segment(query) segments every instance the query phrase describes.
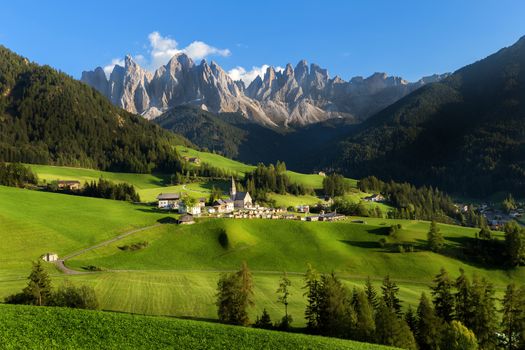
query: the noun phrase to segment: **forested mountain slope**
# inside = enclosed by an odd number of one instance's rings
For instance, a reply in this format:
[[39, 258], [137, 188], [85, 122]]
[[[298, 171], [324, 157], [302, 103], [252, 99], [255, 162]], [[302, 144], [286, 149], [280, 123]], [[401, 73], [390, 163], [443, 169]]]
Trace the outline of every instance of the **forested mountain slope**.
[[104, 97], [94, 89], [70, 77], [47, 66], [39, 66], [16, 54], [0, 45], [0, 161], [66, 165], [132, 172], [148, 172], [157, 169], [177, 167], [178, 160], [172, 146], [185, 141], [180, 137], [167, 132], [137, 116], [114, 106]]
[[328, 164], [353, 177], [376, 175], [386, 179], [406, 180], [419, 184], [431, 184], [453, 192], [481, 196], [500, 191], [512, 192], [521, 197], [525, 195], [525, 36], [515, 44], [471, 65], [464, 67], [442, 81], [422, 87], [374, 116], [365, 122], [338, 144]]

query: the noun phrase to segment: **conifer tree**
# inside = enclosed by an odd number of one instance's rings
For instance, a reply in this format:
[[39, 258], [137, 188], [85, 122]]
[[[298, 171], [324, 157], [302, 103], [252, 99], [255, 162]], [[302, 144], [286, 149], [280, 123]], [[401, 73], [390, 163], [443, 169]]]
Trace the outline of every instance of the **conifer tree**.
[[431, 287], [435, 312], [437, 316], [448, 322], [452, 321], [453, 317], [454, 307], [454, 296], [452, 292], [452, 283], [447, 272], [444, 268], [441, 268], [440, 272], [434, 279], [434, 283]]
[[368, 276], [366, 281], [365, 284], [365, 293], [370, 304], [374, 309], [378, 309], [379, 303], [377, 296], [377, 292], [375, 288], [372, 284], [370, 278], [370, 276]]
[[51, 281], [49, 275], [43, 266], [40, 260], [35, 261], [37, 262], [33, 262], [32, 270], [28, 278], [29, 280], [27, 287], [23, 291], [23, 293], [27, 298], [30, 303], [34, 305], [41, 306], [47, 305], [50, 301], [52, 296], [52, 290]]
[[502, 323], [501, 321], [502, 330], [505, 335], [507, 340], [506, 349], [510, 350], [519, 349], [525, 344], [524, 338], [525, 334], [525, 300], [523, 290], [517, 288], [513, 282], [507, 286], [502, 303], [503, 307], [502, 312]]
[[481, 348], [484, 349], [494, 349], [496, 345], [497, 319], [496, 315], [495, 294], [493, 285], [484, 278], [481, 280], [475, 276], [473, 280], [471, 291], [472, 303], [472, 308], [473, 312], [471, 320], [471, 327], [469, 327], [475, 334]]
[[305, 311], [305, 318], [307, 321], [307, 329], [311, 332], [317, 332], [319, 325], [320, 287], [319, 275], [315, 269], [313, 268], [311, 264], [308, 264], [306, 273], [304, 277], [305, 285], [303, 288], [305, 291], [303, 295], [307, 297], [307, 305]]
[[365, 293], [363, 290], [356, 290], [356, 293], [354, 294], [352, 302], [356, 316], [355, 339], [361, 341], [368, 342], [372, 342], [374, 339], [375, 330], [374, 311], [373, 307], [371, 306]]
[[431, 223], [427, 238], [429, 247], [433, 252], [437, 252], [441, 250], [443, 248], [444, 244], [444, 239], [442, 233], [441, 233], [439, 228], [434, 220]]
[[319, 326], [321, 333], [325, 335], [345, 338], [349, 337], [351, 330], [355, 328], [355, 314], [352, 309], [348, 291], [343, 285], [341, 281], [333, 274], [321, 276], [321, 283], [319, 297]]
[[396, 283], [390, 280], [390, 276], [388, 274], [384, 279], [381, 287], [382, 291], [382, 298], [384, 303], [386, 307], [390, 308], [399, 317], [401, 317], [401, 302], [397, 295], [399, 292], [399, 288]]
[[442, 324], [441, 320], [436, 315], [428, 298], [424, 292], [423, 292], [421, 296], [417, 311], [417, 327], [416, 339], [418, 344], [421, 349], [436, 350], [440, 350]]
[[264, 308], [260, 318], [258, 316], [253, 326], [256, 328], [267, 329], [272, 329], [273, 327], [270, 316], [266, 309], [267, 308]]
[[415, 314], [411, 305], [409, 305], [404, 317], [405, 321], [411, 330], [414, 335], [417, 334], [417, 319]]
[[450, 324], [446, 324], [442, 334], [441, 340], [441, 344], [440, 349], [447, 350], [478, 350], [478, 343], [475, 334], [471, 330], [466, 327], [459, 321], [453, 320]]
[[405, 349], [417, 349], [416, 342], [414, 336], [406, 322], [398, 317], [394, 311], [389, 307], [386, 306], [384, 302], [381, 302], [375, 315], [375, 322], [376, 328], [375, 337], [375, 341], [380, 344], [397, 347]]
[[463, 269], [460, 269], [460, 275], [455, 281], [454, 285], [456, 289], [456, 293], [454, 294], [455, 304], [455, 318], [463, 324], [469, 328], [472, 326], [473, 308], [472, 302], [471, 283], [469, 279], [466, 275]]

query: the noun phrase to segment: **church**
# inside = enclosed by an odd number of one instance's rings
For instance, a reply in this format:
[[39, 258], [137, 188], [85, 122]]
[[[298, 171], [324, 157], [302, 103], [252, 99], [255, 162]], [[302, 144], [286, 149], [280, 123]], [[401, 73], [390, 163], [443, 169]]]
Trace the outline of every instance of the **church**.
[[253, 205], [251, 196], [250, 196], [249, 192], [237, 192], [234, 178], [232, 176], [231, 180], [230, 197], [234, 204], [234, 208], [237, 209], [245, 209], [251, 207]]

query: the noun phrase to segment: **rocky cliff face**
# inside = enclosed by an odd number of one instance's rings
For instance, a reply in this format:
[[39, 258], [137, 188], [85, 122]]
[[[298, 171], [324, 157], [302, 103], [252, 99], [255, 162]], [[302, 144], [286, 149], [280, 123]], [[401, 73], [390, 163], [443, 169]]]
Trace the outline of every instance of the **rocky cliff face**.
[[338, 77], [331, 78], [326, 70], [314, 64], [308, 65], [306, 61], [300, 61], [294, 69], [289, 63], [283, 71], [276, 71], [273, 67], [269, 67], [262, 78], [258, 77], [246, 87], [242, 81], [233, 81], [225, 71], [213, 61], [209, 64], [204, 60], [197, 65], [186, 54], [182, 53], [174, 56], [169, 62], [152, 73], [142, 68], [128, 54], [123, 67], [116, 64], [108, 80], [100, 66], [93, 71], [83, 72], [81, 80], [95, 88], [106, 96], [115, 104], [131, 112], [140, 114], [149, 119], [153, 119], [170, 108], [177, 106], [191, 104], [213, 112], [240, 112], [247, 118], [264, 125], [276, 126], [305, 125], [333, 118], [346, 118], [358, 121], [364, 119], [406, 95], [426, 83], [441, 80], [440, 75], [424, 78], [414, 83], [410, 83], [398, 77], [390, 77], [383, 73], [377, 73], [367, 78], [356, 77], [347, 82]]

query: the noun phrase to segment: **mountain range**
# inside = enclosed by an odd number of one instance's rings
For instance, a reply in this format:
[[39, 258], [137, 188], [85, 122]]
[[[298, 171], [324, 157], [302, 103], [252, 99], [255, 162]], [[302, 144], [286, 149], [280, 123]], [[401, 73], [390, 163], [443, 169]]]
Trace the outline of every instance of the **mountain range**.
[[80, 80], [95, 88], [105, 96], [114, 104], [132, 113], [140, 114], [149, 119], [154, 119], [171, 108], [183, 105], [195, 105], [212, 113], [238, 112], [246, 118], [259, 124], [272, 127], [289, 126], [302, 126], [335, 118], [342, 118], [357, 122], [365, 119], [422, 86], [440, 80], [448, 75], [435, 75], [423, 78], [416, 82], [411, 83], [399, 77], [388, 76], [384, 73], [376, 73], [367, 78], [354, 77], [349, 82], [337, 77], [330, 78], [328, 71], [315, 64], [308, 65], [303, 59], [293, 68], [289, 63], [284, 70], [277, 70], [273, 67], [268, 67], [263, 77], [258, 76], [247, 86], [241, 81], [235, 81], [218, 65], [212, 61], [209, 65], [205, 59], [196, 65], [185, 53], [179, 53], [172, 57], [170, 61], [153, 72], [143, 69], [129, 54], [125, 57], [124, 66], [115, 65], [108, 79], [100, 66], [93, 71], [84, 71]]

